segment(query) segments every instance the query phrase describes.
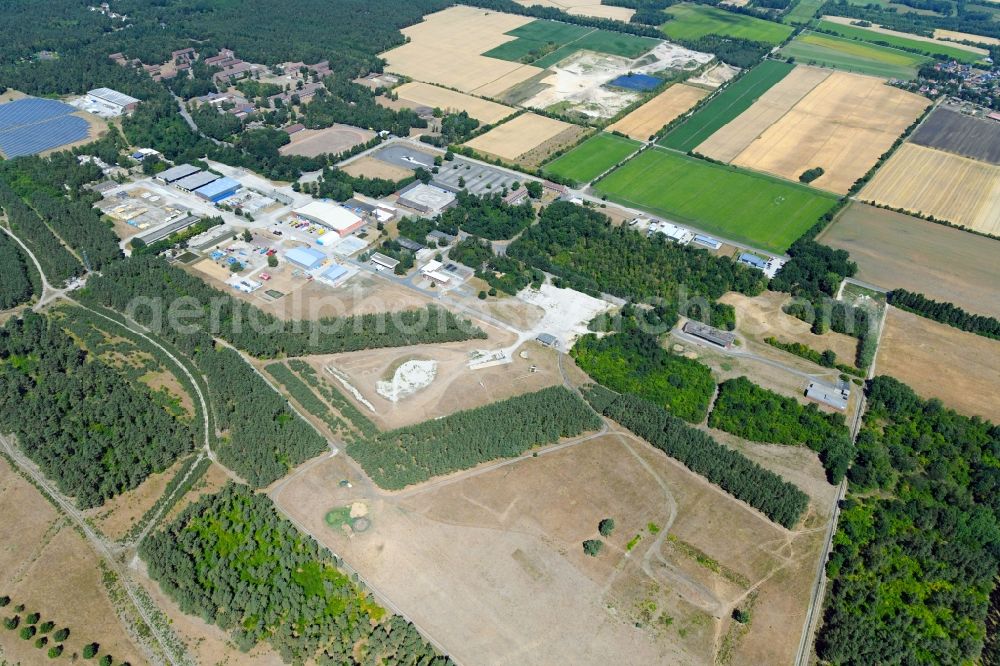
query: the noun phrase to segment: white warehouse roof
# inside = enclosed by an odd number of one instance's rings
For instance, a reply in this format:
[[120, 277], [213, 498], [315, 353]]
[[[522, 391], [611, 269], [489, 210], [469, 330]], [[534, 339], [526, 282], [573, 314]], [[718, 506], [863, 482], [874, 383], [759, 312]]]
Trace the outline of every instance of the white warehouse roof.
[[124, 107], [130, 104], [139, 103], [138, 99], [111, 89], [102, 87], [88, 91], [88, 95], [108, 102], [115, 105]]
[[338, 232], [350, 229], [362, 221], [360, 217], [349, 210], [339, 205], [320, 201], [314, 201], [294, 211], [296, 215], [324, 225]]

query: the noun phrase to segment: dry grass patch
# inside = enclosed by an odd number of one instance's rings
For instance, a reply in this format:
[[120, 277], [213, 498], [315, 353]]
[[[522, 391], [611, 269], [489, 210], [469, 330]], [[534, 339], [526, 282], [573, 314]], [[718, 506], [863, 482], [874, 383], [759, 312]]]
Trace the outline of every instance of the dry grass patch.
[[907, 384], [925, 398], [938, 398], [947, 406], [967, 415], [978, 415], [995, 422], [1000, 422], [1000, 401], [996, 400], [997, 379], [1000, 375], [1000, 341], [969, 333], [890, 306], [876, 361], [876, 373], [890, 375]]
[[857, 179], [865, 174], [930, 103], [926, 98], [886, 85], [882, 79], [843, 72], [834, 72], [821, 82], [787, 113], [765, 129], [758, 129], [761, 135], [732, 160], [734, 164], [796, 180], [805, 170], [821, 166], [826, 172], [811, 183], [816, 187], [838, 193], [846, 193]]
[[598, 0], [514, 0], [519, 4], [526, 7], [535, 6], [549, 7], [562, 10], [572, 15], [585, 16], [617, 20], [628, 23], [635, 12], [634, 9], [601, 4]]
[[517, 161], [529, 152], [533, 151], [567, 131], [575, 129], [574, 125], [532, 113], [525, 113], [492, 129], [488, 132], [474, 138], [465, 145], [479, 152], [510, 161]]
[[1000, 39], [967, 33], [940, 29], [935, 29], [933, 34], [934, 38], [938, 40], [958, 42], [968, 41], [988, 45], [1000, 45]]
[[414, 171], [400, 166], [379, 160], [369, 155], [357, 159], [342, 167], [341, 170], [354, 177], [381, 178], [395, 181], [399, 181], [414, 175]]
[[720, 161], [731, 162], [752, 143], [760, 137], [762, 132], [783, 117], [810, 92], [830, 76], [831, 70], [799, 66], [792, 70], [789, 74], [763, 94], [752, 106], [712, 135], [695, 149], [699, 153]]
[[429, 84], [415, 81], [404, 84], [393, 91], [398, 96], [400, 101], [408, 102], [413, 107], [425, 106], [433, 108], [439, 108], [446, 112], [453, 113], [464, 111], [471, 117], [485, 124], [494, 124], [515, 112], [514, 108]]
[[1000, 167], [929, 148], [908, 143], [900, 148], [860, 193], [860, 199], [938, 218], [985, 233], [1000, 234]]
[[292, 155], [312, 157], [327, 153], [336, 155], [368, 141], [375, 137], [375, 133], [369, 130], [341, 124], [336, 124], [330, 127], [318, 130], [308, 129], [301, 130], [291, 136], [291, 142], [278, 149], [282, 155]]
[[505, 90], [540, 73], [541, 69], [532, 66], [481, 56], [486, 51], [517, 38], [504, 33], [531, 22], [535, 19], [457, 5], [425, 17], [422, 22], [401, 30], [410, 42], [382, 54], [387, 63], [387, 70], [421, 81], [438, 84], [466, 92], [477, 92], [483, 96], [496, 97]]
[[817, 239], [824, 244], [848, 251], [859, 267], [857, 278], [888, 289], [901, 288], [923, 294], [937, 301], [951, 302], [968, 311], [1000, 318], [1000, 294], [996, 291], [1000, 280], [1000, 242], [987, 239], [953, 228], [864, 204], [853, 203]]
[[186, 458], [176, 462], [163, 472], [152, 474], [137, 487], [113, 498], [100, 507], [89, 510], [87, 515], [102, 533], [113, 540], [118, 541], [124, 538], [132, 527], [136, 524], [164, 493], [167, 485]]
[[645, 141], [676, 118], [686, 112], [709, 93], [705, 90], [684, 83], [672, 86], [623, 118], [607, 128], [608, 131], [618, 131], [636, 140]]

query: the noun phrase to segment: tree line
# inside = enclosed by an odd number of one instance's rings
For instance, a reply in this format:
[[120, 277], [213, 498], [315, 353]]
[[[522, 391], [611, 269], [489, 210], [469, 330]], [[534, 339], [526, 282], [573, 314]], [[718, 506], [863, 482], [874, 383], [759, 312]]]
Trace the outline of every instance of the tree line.
[[0, 231], [0, 310], [6, 310], [27, 302], [36, 294], [41, 292], [39, 281], [33, 266], [29, 265], [30, 260], [16, 242], [4, 233]]
[[214, 495], [206, 495], [183, 511], [173, 522], [141, 543], [140, 554], [147, 564], [151, 576], [185, 613], [199, 616], [228, 632], [239, 649], [245, 652], [266, 640], [286, 663], [313, 663], [325, 665], [386, 663], [441, 666], [452, 663], [424, 640], [412, 624], [380, 607], [369, 594], [338, 568], [340, 562], [278, 514], [268, 497], [231, 483]]
[[803, 405], [793, 398], [789, 398], [758, 386], [743, 376], [719, 384], [719, 392], [707, 425], [751, 441], [793, 445], [804, 444], [818, 453], [831, 484], [840, 484], [853, 456], [853, 444], [842, 414], [829, 414], [821, 412], [815, 404]]
[[973, 663], [979, 659], [986, 633], [985, 622], [1000, 560], [1000, 463], [1000, 427], [979, 418], [963, 416], [943, 407], [937, 399], [923, 400], [904, 384], [890, 377], [877, 377], [868, 384], [868, 410], [856, 443], [856, 459], [848, 473], [849, 487], [826, 571], [831, 580], [815, 650], [820, 659], [833, 663]]
[[947, 302], [939, 302], [928, 298], [922, 294], [910, 292], [903, 289], [896, 289], [887, 293], [887, 302], [899, 308], [971, 333], [994, 339], [1000, 339], [1000, 321], [993, 317], [969, 313], [963, 309]]
[[549, 388], [387, 432], [380, 433], [368, 441], [358, 441], [348, 445], [347, 452], [379, 486], [388, 489], [399, 489], [435, 476], [473, 467], [486, 461], [517, 456], [534, 447], [555, 442], [561, 438], [578, 436], [583, 432], [600, 428], [600, 419], [581, 399], [561, 385]]
[[62, 492], [74, 497], [79, 507], [90, 508], [139, 485], [150, 474], [164, 470], [182, 453], [192, 448], [194, 434], [188, 425], [173, 418], [158, 404], [146, 386], [129, 380], [101, 359], [83, 349], [52, 320], [28, 311], [23, 318], [11, 319], [0, 331], [0, 431], [16, 433], [20, 446], [59, 487]]
[[36, 212], [24, 203], [16, 192], [0, 178], [0, 208], [6, 215], [9, 227], [31, 251], [38, 261], [47, 278], [55, 285], [59, 285], [69, 279], [83, 273], [83, 266], [62, 244]]
[[720, 444], [706, 433], [689, 425], [660, 406], [642, 398], [631, 394], [618, 395], [608, 389], [585, 390], [586, 398], [608, 418], [618, 423], [728, 493], [765, 514], [771, 520], [789, 529], [797, 523], [808, 504], [808, 496], [795, 486], [739, 453]]

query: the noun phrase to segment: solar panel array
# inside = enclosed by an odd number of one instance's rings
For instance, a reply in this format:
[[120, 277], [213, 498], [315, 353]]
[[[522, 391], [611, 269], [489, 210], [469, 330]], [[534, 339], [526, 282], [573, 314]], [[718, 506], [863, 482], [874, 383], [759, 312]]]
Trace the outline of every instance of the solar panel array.
[[85, 119], [71, 115], [78, 109], [59, 101], [28, 97], [0, 105], [0, 152], [7, 158], [34, 154], [86, 139], [89, 135], [89, 124]]

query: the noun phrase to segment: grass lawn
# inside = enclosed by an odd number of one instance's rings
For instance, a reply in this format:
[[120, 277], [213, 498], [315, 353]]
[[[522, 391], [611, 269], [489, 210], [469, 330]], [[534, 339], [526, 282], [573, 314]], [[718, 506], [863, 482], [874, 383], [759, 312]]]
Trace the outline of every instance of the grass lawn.
[[596, 191], [613, 201], [647, 210], [652, 213], [692, 225], [708, 232], [774, 252], [783, 252], [836, 203], [836, 196], [769, 176], [710, 163], [660, 148], [653, 148], [645, 151], [594, 185]]
[[685, 152], [690, 151], [705, 140], [720, 128], [734, 119], [753, 104], [756, 100], [791, 71], [795, 66], [781, 61], [766, 60], [729, 85], [696, 112], [693, 116], [670, 132], [660, 143], [666, 146]]
[[782, 43], [792, 33], [793, 27], [745, 15], [738, 14], [706, 5], [680, 4], [669, 7], [664, 11], [674, 18], [661, 26], [661, 30], [670, 38], [687, 40], [700, 38], [711, 34], [746, 39], [774, 44]]
[[794, 25], [801, 25], [807, 23], [814, 18], [820, 7], [824, 4], [825, 0], [801, 0], [782, 18], [783, 22]]
[[547, 164], [544, 168], [546, 172], [581, 183], [589, 182], [623, 160], [638, 149], [640, 142], [608, 133], [600, 133], [589, 138], [571, 150]]
[[786, 57], [790, 56], [803, 63], [826, 66], [853, 72], [889, 78], [910, 79], [914, 78], [920, 65], [930, 59], [926, 56], [843, 38], [809, 32], [805, 32], [780, 50], [780, 54]]
[[539, 19], [505, 33], [518, 38], [481, 54], [485, 56], [516, 62], [530, 62], [540, 67], [547, 67], [582, 49], [635, 58], [650, 50], [658, 43], [656, 39], [547, 20]]
[[823, 20], [818, 25], [818, 29], [835, 33], [843, 37], [854, 40], [858, 40], [895, 48], [914, 50], [930, 55], [939, 54], [958, 61], [970, 64], [981, 60], [982, 56], [965, 49], [942, 44], [937, 44], [878, 32], [855, 26], [845, 25]]

